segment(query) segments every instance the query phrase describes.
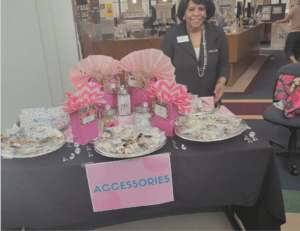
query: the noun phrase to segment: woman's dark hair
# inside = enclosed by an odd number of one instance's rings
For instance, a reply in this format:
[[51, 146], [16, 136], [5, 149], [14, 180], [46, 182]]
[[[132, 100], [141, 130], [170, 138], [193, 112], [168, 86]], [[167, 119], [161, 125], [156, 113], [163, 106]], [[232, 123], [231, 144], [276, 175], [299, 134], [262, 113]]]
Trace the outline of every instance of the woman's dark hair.
[[177, 15], [181, 22], [182, 20], [183, 22], [183, 18], [185, 14], [186, 10], [188, 6], [189, 1], [193, 1], [196, 4], [202, 4], [206, 7], [206, 11], [207, 15], [206, 20], [207, 20], [211, 19], [214, 15], [215, 11], [215, 6], [213, 1], [211, 0], [181, 0], [179, 6], [178, 5]]

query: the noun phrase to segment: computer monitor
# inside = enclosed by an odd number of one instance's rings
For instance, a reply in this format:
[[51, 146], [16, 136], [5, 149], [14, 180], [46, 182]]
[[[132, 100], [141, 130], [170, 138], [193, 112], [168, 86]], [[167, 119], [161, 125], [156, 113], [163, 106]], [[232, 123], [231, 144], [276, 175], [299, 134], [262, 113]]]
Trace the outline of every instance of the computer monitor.
[[76, 0], [76, 4], [79, 5], [84, 5], [88, 4], [87, 0]]
[[239, 19], [242, 14], [242, 2], [237, 2], [237, 9], [236, 18]]
[[153, 5], [152, 8], [152, 22], [152, 26], [167, 25], [176, 24], [176, 23], [175, 4], [160, 4], [156, 5]]
[[252, 3], [248, 2], [247, 11], [247, 17], [248, 19], [251, 18], [251, 14], [252, 10], [251, 4]]

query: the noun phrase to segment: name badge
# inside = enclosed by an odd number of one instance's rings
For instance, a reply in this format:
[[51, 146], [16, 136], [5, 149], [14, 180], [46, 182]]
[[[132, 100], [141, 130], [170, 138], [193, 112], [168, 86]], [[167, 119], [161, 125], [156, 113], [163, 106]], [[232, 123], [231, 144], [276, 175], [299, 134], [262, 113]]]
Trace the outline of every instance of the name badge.
[[218, 52], [218, 49], [214, 49], [216, 50], [209, 50], [209, 53], [214, 52]]
[[186, 36], [177, 36], [177, 42], [179, 43], [188, 42], [189, 40], [189, 39], [188, 35], [184, 35]]

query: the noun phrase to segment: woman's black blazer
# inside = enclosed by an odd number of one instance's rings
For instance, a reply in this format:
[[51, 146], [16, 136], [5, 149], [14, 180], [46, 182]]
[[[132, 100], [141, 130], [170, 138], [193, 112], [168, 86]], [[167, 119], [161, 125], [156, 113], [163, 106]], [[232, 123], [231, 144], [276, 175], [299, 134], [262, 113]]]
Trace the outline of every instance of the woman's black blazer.
[[176, 69], [175, 72], [177, 82], [187, 86], [189, 93], [196, 94], [199, 96], [213, 96], [216, 83], [219, 77], [224, 77], [228, 79], [230, 73], [229, 54], [228, 42], [225, 34], [222, 28], [214, 25], [205, 21], [204, 23], [205, 27], [207, 50], [207, 66], [203, 77], [199, 77], [197, 67], [203, 68], [204, 59], [203, 44], [202, 46], [203, 37], [201, 43], [199, 60], [197, 60], [194, 48], [189, 37], [189, 41], [187, 42], [178, 43], [177, 37], [189, 35], [186, 28], [186, 24], [184, 21], [178, 25], [173, 27], [167, 31], [161, 45], [161, 49], [164, 53], [166, 55], [171, 58], [172, 63]]

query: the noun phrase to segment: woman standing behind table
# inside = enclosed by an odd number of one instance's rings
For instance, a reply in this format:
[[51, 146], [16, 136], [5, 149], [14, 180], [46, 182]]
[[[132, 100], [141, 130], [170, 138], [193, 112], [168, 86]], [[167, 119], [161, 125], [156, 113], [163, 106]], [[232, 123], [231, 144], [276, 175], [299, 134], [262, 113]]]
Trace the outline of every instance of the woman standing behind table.
[[181, 84], [186, 85], [189, 93], [196, 94], [201, 97], [208, 96], [215, 96], [215, 102], [219, 101], [224, 92], [224, 87], [228, 78], [230, 73], [229, 54], [228, 43], [224, 32], [222, 28], [205, 21], [210, 19], [214, 15], [215, 9], [214, 4], [212, 0], [181, 0], [178, 9], [177, 15], [181, 22], [180, 24], [168, 30], [161, 45], [161, 49], [165, 55], [170, 57], [175, 68], [176, 81]]

